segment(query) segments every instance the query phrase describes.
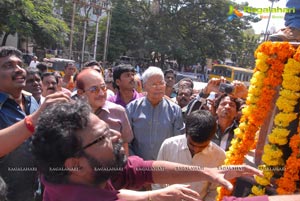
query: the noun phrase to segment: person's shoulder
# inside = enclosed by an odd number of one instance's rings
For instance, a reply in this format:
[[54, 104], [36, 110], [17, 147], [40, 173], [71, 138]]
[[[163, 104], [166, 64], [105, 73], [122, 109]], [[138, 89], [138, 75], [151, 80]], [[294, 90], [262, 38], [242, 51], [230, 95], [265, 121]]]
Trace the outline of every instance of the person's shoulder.
[[105, 103], [109, 108], [109, 110], [112, 110], [125, 112], [125, 108], [120, 105], [113, 102], [107, 100]]
[[26, 101], [28, 101], [32, 103], [32, 102], [35, 103], [36, 102], [38, 104], [35, 99], [32, 95], [33, 94], [27, 91], [23, 90], [21, 92]]
[[32, 93], [28, 92], [29, 91], [22, 90], [22, 92], [21, 93], [25, 96], [32, 96]]
[[115, 94], [111, 89], [107, 89], [107, 94], [109, 97], [114, 96], [115, 96]]
[[143, 97], [133, 100], [127, 104], [126, 108], [127, 106], [127, 108], [134, 107], [141, 104], [143, 101], [144, 103], [144, 101], [146, 97]]
[[178, 106], [170, 97], [166, 96], [165, 95], [163, 99], [171, 105], [177, 105]]
[[2, 92], [0, 92], [0, 108], [1, 110], [2, 106], [4, 103], [9, 97], [10, 96], [6, 93]]
[[224, 160], [226, 158], [226, 154], [224, 150], [219, 146], [213, 142], [211, 142], [211, 153], [212, 151], [215, 157], [220, 157], [220, 160]]
[[109, 96], [107, 97], [107, 101], [109, 101], [115, 103], [117, 98], [117, 94], [113, 94], [115, 95]]
[[164, 97], [163, 100], [170, 106], [168, 107], [175, 109], [173, 110], [177, 110], [181, 112], [181, 110], [180, 106], [176, 103], [174, 102], [169, 98]]
[[186, 136], [185, 134], [181, 134], [183, 135], [179, 135], [171, 137], [170, 137], [164, 140], [163, 145], [167, 146], [176, 145], [184, 140], [185, 140]]
[[220, 152], [225, 153], [225, 151], [219, 146], [215, 143], [211, 141], [211, 143], [210, 141], [211, 147], [212, 149], [217, 151]]

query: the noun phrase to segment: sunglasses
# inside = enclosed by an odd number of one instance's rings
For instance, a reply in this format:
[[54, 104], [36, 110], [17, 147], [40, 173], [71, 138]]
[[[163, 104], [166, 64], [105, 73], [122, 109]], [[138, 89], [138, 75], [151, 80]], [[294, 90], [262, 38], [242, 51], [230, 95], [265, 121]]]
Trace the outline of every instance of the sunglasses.
[[107, 88], [107, 87], [104, 83], [103, 85], [97, 86], [93, 86], [89, 88], [86, 90], [84, 91], [88, 91], [94, 94], [98, 94], [100, 91], [101, 89], [102, 92], [106, 92]]

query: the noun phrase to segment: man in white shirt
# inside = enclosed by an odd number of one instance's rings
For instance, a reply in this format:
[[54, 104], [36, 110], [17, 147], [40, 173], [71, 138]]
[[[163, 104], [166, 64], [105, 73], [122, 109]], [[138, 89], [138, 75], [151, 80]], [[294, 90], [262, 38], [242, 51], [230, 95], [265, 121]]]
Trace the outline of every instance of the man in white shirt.
[[[166, 139], [163, 143], [158, 154], [157, 160], [162, 160], [180, 163], [188, 165], [194, 165], [200, 168], [209, 167], [217, 167], [223, 164], [225, 159], [225, 154], [224, 150], [214, 143], [210, 141], [216, 131], [217, 126], [216, 121], [214, 117], [209, 111], [205, 110], [196, 110], [189, 115], [186, 119], [186, 134], [173, 137]], [[207, 201], [214, 201], [217, 194], [216, 190], [216, 186], [206, 181], [201, 182], [197, 182], [189, 183], [192, 189], [196, 191], [200, 194], [202, 200]], [[152, 189], [157, 189], [166, 186], [166, 184], [159, 185], [152, 185]]]
[[33, 56], [33, 57], [29, 65], [29, 67], [36, 67], [36, 65], [40, 62], [36, 59], [38, 59], [37, 56]]

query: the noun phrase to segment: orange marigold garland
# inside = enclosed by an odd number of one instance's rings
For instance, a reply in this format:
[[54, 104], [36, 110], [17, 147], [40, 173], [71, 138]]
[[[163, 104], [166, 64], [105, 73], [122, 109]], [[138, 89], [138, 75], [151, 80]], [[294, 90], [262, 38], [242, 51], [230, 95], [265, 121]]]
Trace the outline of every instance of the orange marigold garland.
[[[255, 135], [259, 129], [271, 108], [271, 102], [276, 92], [276, 88], [282, 83], [282, 73], [284, 68], [284, 64], [290, 56], [291, 57], [294, 53], [294, 48], [288, 43], [280, 43], [264, 42], [259, 46], [255, 52], [256, 61], [256, 65], [253, 76], [250, 82], [251, 84], [249, 88], [246, 102], [247, 106], [242, 110], [242, 114], [241, 122], [238, 128], [234, 130], [235, 135], [235, 139], [231, 141], [231, 146], [226, 153], [225, 165], [242, 164], [244, 160], [245, 155], [249, 152], [255, 141]], [[217, 200], [222, 200], [223, 197], [227, 195], [231, 195], [231, 192], [222, 187], [221, 186], [218, 190]]]
[[295, 192], [296, 188], [296, 182], [299, 181], [300, 167], [300, 128], [298, 125], [298, 133], [291, 137], [289, 145], [292, 150], [292, 153], [286, 162], [285, 169], [283, 176], [279, 179], [278, 179], [276, 183], [278, 184], [277, 193], [280, 194], [291, 194]]
[[[264, 153], [262, 157], [262, 161], [264, 162], [264, 165], [259, 167], [263, 171], [264, 175], [263, 177], [254, 177], [258, 185], [252, 187], [252, 193], [255, 195], [261, 195], [265, 193], [265, 186], [269, 185], [271, 179], [273, 175], [273, 170], [283, 169], [284, 162], [282, 157], [283, 153], [279, 146], [287, 144], [289, 139], [288, 138], [290, 131], [287, 129], [291, 122], [297, 118], [298, 114], [294, 111], [300, 97], [299, 95], [300, 89], [299, 75], [300, 71], [300, 63], [295, 58], [289, 58], [287, 63], [285, 65], [284, 72], [282, 75], [283, 79], [282, 86], [279, 97], [276, 102], [276, 105], [279, 110], [277, 114], [274, 119], [274, 124], [275, 126], [272, 131], [268, 136], [269, 143], [265, 145], [264, 149]], [[298, 159], [292, 156], [286, 163], [290, 165], [286, 165], [284, 174], [286, 176], [278, 181], [281, 187], [276, 191], [279, 193], [283, 193], [285, 194], [294, 192], [296, 186], [295, 181], [299, 180], [299, 170], [297, 165], [294, 165], [298, 162], [300, 168], [300, 164]], [[295, 84], [290, 81], [296, 82]], [[298, 47], [298, 51], [300, 50]]]
[[[279, 179], [276, 182], [278, 186], [277, 191], [278, 194], [291, 194], [295, 192], [296, 190], [296, 182], [300, 180], [299, 176], [300, 172], [300, 121], [298, 118], [298, 124], [297, 133], [291, 137], [289, 144], [290, 147], [292, 151], [291, 155], [289, 157], [286, 162], [285, 169], [283, 176]], [[298, 79], [299, 79], [300, 69], [300, 46], [299, 46], [296, 53], [293, 58], [295, 60], [290, 60], [290, 70], [291, 74], [295, 74], [298, 75]], [[291, 85], [285, 84], [290, 88], [295, 89], [295, 91], [292, 91], [288, 89], [284, 92], [287, 96], [292, 97], [295, 99], [300, 97], [300, 92], [299, 88], [300, 82], [296, 80], [296, 83], [290, 83]], [[287, 80], [292, 80], [292, 77], [291, 77], [286, 76]], [[285, 110], [289, 110], [289, 108], [284, 107]], [[282, 108], [283, 106], [285, 104], [282, 104]], [[295, 86], [298, 85], [298, 88]], [[294, 93], [291, 92], [296, 92]]]

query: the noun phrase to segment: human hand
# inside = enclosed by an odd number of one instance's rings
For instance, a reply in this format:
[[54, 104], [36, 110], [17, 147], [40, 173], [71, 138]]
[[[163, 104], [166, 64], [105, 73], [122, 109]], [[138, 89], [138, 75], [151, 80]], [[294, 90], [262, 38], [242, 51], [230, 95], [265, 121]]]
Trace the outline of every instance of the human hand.
[[174, 184], [165, 188], [157, 190], [150, 192], [149, 196], [154, 200], [167, 201], [171, 200], [174, 201], [183, 201], [181, 200], [188, 201], [199, 201], [200, 199], [200, 194], [195, 191], [189, 188], [190, 186], [191, 185], [178, 184]]
[[226, 79], [223, 77], [219, 78], [213, 78], [209, 80], [207, 85], [204, 89], [204, 93], [206, 94], [210, 94], [210, 92], [214, 92], [219, 93], [219, 89], [220, 83], [226, 83]]
[[216, 183], [222, 185], [229, 190], [232, 190], [233, 188], [232, 184], [227, 180], [229, 180], [242, 176], [250, 176], [254, 175], [263, 176], [262, 171], [248, 165], [231, 165], [227, 166], [223, 166], [216, 168], [209, 168], [205, 169], [205, 172], [209, 175], [211, 176], [210, 181], [214, 183]]
[[235, 98], [239, 98], [246, 99], [247, 97], [248, 91], [247, 87], [243, 82], [236, 80], [235, 80], [231, 83], [234, 87], [234, 92], [232, 94]]
[[51, 94], [45, 97], [45, 99], [41, 106], [39, 108], [36, 112], [32, 114], [32, 120], [35, 124], [36, 123], [39, 116], [41, 112], [43, 112], [47, 106], [58, 102], [67, 102], [71, 100], [71, 98], [67, 95], [64, 93], [60, 92], [56, 92], [56, 93]]

